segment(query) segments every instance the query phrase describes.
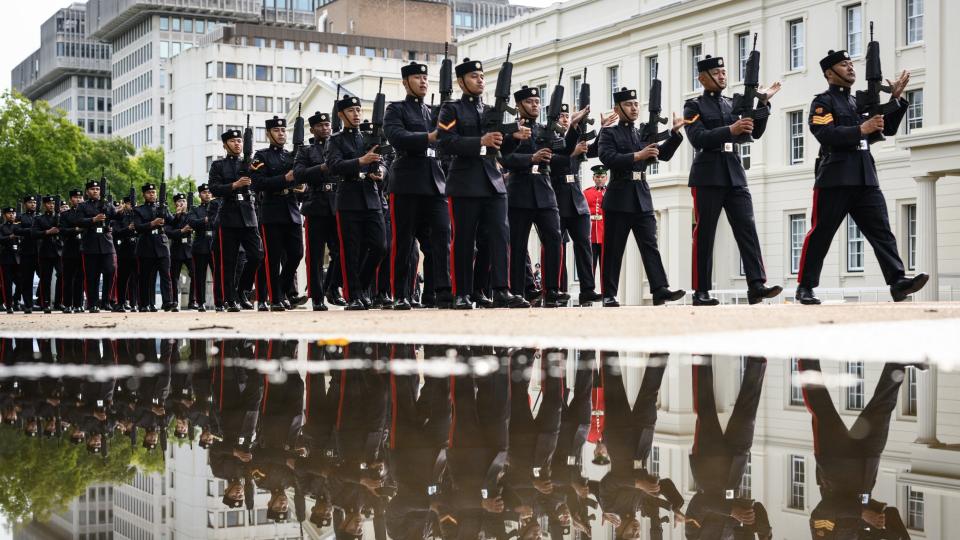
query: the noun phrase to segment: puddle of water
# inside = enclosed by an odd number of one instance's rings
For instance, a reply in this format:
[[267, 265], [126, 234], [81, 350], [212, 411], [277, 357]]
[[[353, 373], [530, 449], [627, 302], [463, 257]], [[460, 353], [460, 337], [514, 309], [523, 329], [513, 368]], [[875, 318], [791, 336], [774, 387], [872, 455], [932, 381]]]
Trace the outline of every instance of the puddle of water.
[[937, 387], [960, 384], [960, 374], [904, 364], [622, 352], [606, 350], [264, 339], [0, 339], [0, 511], [24, 536], [203, 538], [234, 527], [245, 537], [425, 538], [536, 537], [753, 538], [818, 537], [870, 538], [951, 537], [960, 520], [948, 511], [953, 494], [941, 489], [956, 467], [950, 447], [935, 442], [960, 435], [960, 422], [938, 413]]

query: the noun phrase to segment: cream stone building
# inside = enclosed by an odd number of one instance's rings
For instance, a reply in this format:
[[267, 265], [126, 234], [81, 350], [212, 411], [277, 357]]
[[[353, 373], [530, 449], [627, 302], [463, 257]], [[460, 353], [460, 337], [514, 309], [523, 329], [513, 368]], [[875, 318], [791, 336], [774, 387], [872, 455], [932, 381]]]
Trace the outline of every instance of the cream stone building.
[[[855, 88], [864, 88], [864, 58], [872, 20], [886, 78], [906, 69], [912, 75], [905, 95], [911, 106], [898, 134], [873, 148], [892, 224], [908, 274], [920, 271], [931, 273], [931, 280], [918, 299], [960, 299], [960, 106], [949, 95], [957, 76], [948, 52], [960, 46], [960, 36], [949, 31], [946, 22], [960, 17], [960, 4], [947, 0], [684, 0], [570, 0], [463, 37], [459, 43], [459, 56], [484, 60], [490, 97], [508, 44], [513, 43], [513, 86], [534, 85], [549, 91], [562, 67], [568, 103], [577, 96], [585, 67], [592, 92], [592, 117], [612, 109], [612, 90], [624, 86], [637, 89], [645, 103], [654, 69], [663, 83], [664, 115], [682, 114], [684, 102], [702, 92], [696, 80], [696, 61], [708, 54], [727, 58], [729, 84], [726, 94], [742, 91], [743, 65], [756, 33], [761, 57], [761, 85], [781, 79], [784, 89], [773, 99], [771, 117], [764, 137], [743, 149], [769, 283], [786, 286], [780, 301], [792, 299], [803, 238], [810, 226], [814, 164], [819, 146], [807, 127], [807, 114], [812, 97], [828, 87], [817, 64], [830, 48], [850, 50], [860, 78]], [[693, 152], [687, 141], [669, 163], [660, 163], [650, 180], [659, 222], [660, 247], [672, 286], [690, 289], [693, 216], [692, 200], [687, 183]], [[826, 260], [818, 294], [826, 300], [890, 300], [872, 250], [851, 219], [838, 230]], [[714, 292], [725, 302], [745, 302], [746, 281], [740, 270], [739, 255], [729, 226], [722, 217], [714, 253]], [[636, 245], [630, 243], [621, 276], [620, 300], [630, 304], [649, 303], [649, 294]], [[583, 187], [592, 183], [588, 174]]]

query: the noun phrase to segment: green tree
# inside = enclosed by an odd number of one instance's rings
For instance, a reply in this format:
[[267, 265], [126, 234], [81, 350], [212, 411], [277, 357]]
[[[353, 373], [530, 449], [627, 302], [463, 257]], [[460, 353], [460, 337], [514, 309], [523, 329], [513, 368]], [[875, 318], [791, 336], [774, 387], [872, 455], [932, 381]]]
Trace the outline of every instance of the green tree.
[[[159, 187], [162, 173], [164, 169], [165, 158], [163, 149], [159, 147], [157, 148], [144, 148], [133, 160], [136, 166], [154, 183]], [[171, 178], [163, 177], [167, 185], [167, 190], [168, 204], [171, 204], [173, 195], [180, 192], [186, 193], [191, 190], [194, 183], [192, 177], [178, 175]]]
[[87, 180], [98, 179], [104, 176], [108, 179], [108, 189], [115, 199], [119, 199], [127, 195], [131, 185], [139, 192], [139, 187], [149, 179], [148, 175], [137, 162], [135, 148], [128, 140], [120, 138], [96, 139], [85, 138], [84, 149], [78, 157], [78, 166], [79, 174], [74, 186], [81, 189]]

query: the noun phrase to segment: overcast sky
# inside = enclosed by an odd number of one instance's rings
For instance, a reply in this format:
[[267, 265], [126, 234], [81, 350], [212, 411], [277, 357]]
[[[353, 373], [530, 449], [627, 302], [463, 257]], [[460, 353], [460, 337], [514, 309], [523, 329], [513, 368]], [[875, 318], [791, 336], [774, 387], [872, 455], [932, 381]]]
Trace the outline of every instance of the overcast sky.
[[[16, 2], [16, 9], [10, 9], [14, 5], [6, 6], [7, 2], [3, 2], [4, 6], [8, 8], [0, 19], [0, 81], [2, 81], [2, 90], [7, 90], [11, 86], [10, 74], [13, 68], [27, 56], [40, 46], [40, 25], [58, 9], [70, 4], [71, 0], [32, 0], [28, 2]], [[542, 7], [550, 5], [557, 0], [511, 0], [512, 3]]]

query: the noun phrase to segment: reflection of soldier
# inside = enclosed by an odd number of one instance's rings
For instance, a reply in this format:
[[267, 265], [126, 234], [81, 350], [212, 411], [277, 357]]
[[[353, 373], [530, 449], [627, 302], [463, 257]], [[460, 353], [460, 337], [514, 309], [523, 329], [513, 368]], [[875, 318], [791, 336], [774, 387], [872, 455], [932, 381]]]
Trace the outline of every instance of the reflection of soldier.
[[577, 366], [572, 397], [565, 396], [562, 402], [560, 430], [551, 468], [553, 486], [562, 490], [565, 494], [573, 525], [583, 532], [589, 534], [588, 525], [589, 521], [588, 512], [589, 506], [597, 503], [587, 498], [589, 492], [587, 479], [583, 476], [582, 463], [582, 449], [587, 439], [591, 421], [594, 375], [595, 351], [580, 351], [580, 360]]
[[[805, 403], [812, 416], [817, 478], [822, 498], [811, 514], [810, 523], [811, 533], [814, 538], [836, 539], [859, 538], [898, 540], [910, 538], [897, 509], [875, 500], [870, 495], [874, 487], [882, 453], [887, 441], [891, 416], [897, 402], [900, 385], [905, 377], [905, 364], [885, 363], [872, 398], [848, 431], [837, 411], [827, 389], [821, 382], [803, 384], [803, 395]], [[807, 381], [811, 372], [821, 372], [819, 360], [799, 360], [799, 368]]]
[[647, 470], [647, 460], [652, 446], [657, 416], [657, 398], [666, 366], [666, 355], [653, 355], [644, 371], [642, 381], [632, 410], [619, 369], [610, 365], [616, 358], [604, 358], [603, 367], [605, 410], [604, 438], [611, 463], [611, 470], [602, 478], [599, 489], [599, 502], [606, 517], [614, 524], [616, 536], [620, 538], [638, 537], [640, 533], [640, 515], [651, 517], [651, 535], [660, 530], [660, 508], [679, 511], [683, 504], [683, 498], [669, 478], [661, 480]]
[[735, 405], [725, 431], [721, 428], [715, 401], [713, 367], [708, 358], [705, 363], [693, 366], [693, 392], [697, 422], [693, 448], [690, 457], [691, 472], [698, 488], [689, 505], [687, 512], [686, 537], [690, 539], [699, 538], [753, 538], [754, 534], [763, 539], [770, 539], [772, 534], [765, 510], [760, 503], [738, 498], [736, 492], [747, 465], [752, 445], [756, 418], [766, 365], [766, 359], [748, 357], [745, 362], [743, 378]]

